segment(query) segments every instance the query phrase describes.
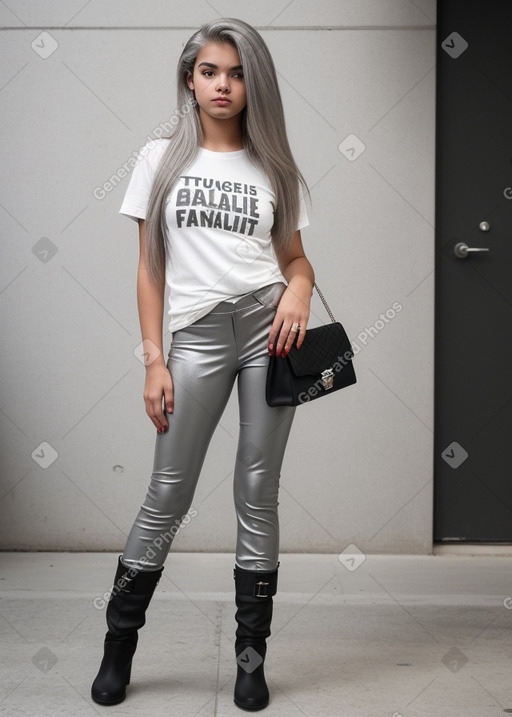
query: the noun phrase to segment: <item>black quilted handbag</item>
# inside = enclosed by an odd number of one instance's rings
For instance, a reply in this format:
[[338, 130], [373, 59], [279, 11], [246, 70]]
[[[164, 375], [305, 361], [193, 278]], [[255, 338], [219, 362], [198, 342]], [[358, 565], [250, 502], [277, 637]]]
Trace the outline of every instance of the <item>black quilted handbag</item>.
[[270, 355], [266, 383], [266, 401], [269, 406], [291, 405], [296, 406], [305, 403], [356, 383], [356, 377], [352, 361], [354, 355], [350, 341], [341, 323], [336, 321], [323, 295], [315, 282], [315, 287], [331, 319], [332, 323], [308, 329], [300, 349], [296, 349], [295, 342], [286, 357]]

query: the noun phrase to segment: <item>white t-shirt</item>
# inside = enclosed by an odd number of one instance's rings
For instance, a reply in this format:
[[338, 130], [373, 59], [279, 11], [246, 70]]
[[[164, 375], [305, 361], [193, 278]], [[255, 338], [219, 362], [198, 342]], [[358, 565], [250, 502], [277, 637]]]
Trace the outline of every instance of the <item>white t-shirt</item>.
[[[271, 241], [270, 230], [274, 220], [275, 195], [265, 174], [249, 161], [246, 150], [219, 152], [199, 148], [196, 159], [175, 183], [166, 204], [166, 283], [169, 288], [169, 331], [174, 332], [189, 325], [205, 315], [221, 301], [228, 301], [277, 281], [286, 282], [279, 269]], [[140, 151], [120, 211], [135, 220], [145, 219], [149, 196], [156, 168], [170, 139], [149, 140]], [[305, 204], [301, 197], [300, 213], [297, 230], [309, 225]]]

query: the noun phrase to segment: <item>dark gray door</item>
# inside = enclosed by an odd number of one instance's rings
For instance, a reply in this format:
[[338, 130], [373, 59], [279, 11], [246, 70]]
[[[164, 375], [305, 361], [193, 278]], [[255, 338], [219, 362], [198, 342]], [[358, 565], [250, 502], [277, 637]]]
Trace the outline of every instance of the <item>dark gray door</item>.
[[511, 0], [442, 0], [438, 1], [437, 64], [436, 195], [436, 323], [434, 541], [512, 542], [512, 4]]

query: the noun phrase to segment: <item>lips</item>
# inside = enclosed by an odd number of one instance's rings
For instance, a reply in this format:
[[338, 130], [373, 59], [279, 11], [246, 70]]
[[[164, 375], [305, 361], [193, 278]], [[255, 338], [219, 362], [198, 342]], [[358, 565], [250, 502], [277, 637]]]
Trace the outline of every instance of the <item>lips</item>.
[[222, 97], [217, 97], [219, 98], [215, 98], [213, 101], [221, 105], [224, 105], [231, 104], [231, 102], [228, 98]]

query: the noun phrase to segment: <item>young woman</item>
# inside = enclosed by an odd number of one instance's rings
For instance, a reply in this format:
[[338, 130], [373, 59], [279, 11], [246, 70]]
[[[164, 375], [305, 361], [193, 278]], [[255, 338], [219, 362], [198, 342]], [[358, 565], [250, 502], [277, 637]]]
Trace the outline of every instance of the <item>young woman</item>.
[[[138, 221], [140, 245], [137, 290], [140, 324], [146, 357], [145, 408], [157, 431], [153, 471], [145, 502], [139, 511], [118, 564], [106, 615], [108, 628], [100, 670], [92, 686], [92, 699], [103, 705], [116, 704], [124, 700], [139, 630], [145, 623], [145, 613], [161, 574], [176, 529], [189, 510], [208, 446], [237, 378], [240, 419], [240, 432], [234, 475], [234, 499], [237, 517], [237, 537], [234, 573], [237, 628], [235, 646], [238, 667], [234, 699], [239, 708], [262, 710], [270, 700], [263, 669], [279, 566], [278, 489], [282, 462], [295, 407], [269, 407], [264, 399], [268, 354], [286, 355], [295, 340], [300, 350], [308, 322], [314, 275], [301, 243], [300, 228], [309, 225], [301, 190], [307, 186], [293, 159], [287, 139], [282, 105], [272, 58], [260, 34], [243, 21], [227, 18], [207, 23], [189, 39], [181, 55], [177, 72], [179, 119], [172, 136], [147, 142], [135, 167], [120, 212]], [[168, 286], [171, 342], [167, 363], [164, 359], [162, 333], [164, 289]]]

